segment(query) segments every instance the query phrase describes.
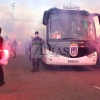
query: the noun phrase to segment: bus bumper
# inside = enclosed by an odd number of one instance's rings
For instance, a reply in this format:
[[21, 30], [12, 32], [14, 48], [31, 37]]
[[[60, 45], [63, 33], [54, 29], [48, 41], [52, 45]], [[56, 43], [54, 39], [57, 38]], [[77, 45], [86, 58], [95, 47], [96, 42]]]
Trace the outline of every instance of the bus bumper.
[[74, 66], [79, 65], [96, 65], [97, 61], [97, 57], [87, 57], [87, 56], [76, 58], [70, 58], [62, 56], [57, 57], [51, 56], [46, 56], [43, 60], [46, 64], [51, 65], [70, 65]]

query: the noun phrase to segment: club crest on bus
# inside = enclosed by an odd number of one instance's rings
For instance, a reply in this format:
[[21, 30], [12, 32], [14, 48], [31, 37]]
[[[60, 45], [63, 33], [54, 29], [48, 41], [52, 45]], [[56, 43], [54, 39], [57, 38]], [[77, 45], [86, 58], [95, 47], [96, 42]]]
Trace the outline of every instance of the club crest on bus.
[[70, 55], [74, 57], [77, 56], [78, 52], [78, 45], [76, 43], [72, 43], [70, 46]]

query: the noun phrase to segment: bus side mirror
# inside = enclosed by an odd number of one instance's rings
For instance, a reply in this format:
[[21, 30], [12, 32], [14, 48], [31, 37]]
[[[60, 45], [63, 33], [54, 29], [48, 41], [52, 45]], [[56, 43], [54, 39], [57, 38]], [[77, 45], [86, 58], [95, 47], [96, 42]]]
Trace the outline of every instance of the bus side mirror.
[[93, 17], [97, 16], [99, 21], [99, 25], [100, 23], [100, 14], [98, 13], [95, 13], [91, 14], [92, 16]]
[[99, 24], [100, 26], [100, 15], [98, 16]]
[[49, 16], [49, 15], [48, 11], [45, 11], [43, 17], [43, 24], [46, 25], [47, 25], [48, 20]]

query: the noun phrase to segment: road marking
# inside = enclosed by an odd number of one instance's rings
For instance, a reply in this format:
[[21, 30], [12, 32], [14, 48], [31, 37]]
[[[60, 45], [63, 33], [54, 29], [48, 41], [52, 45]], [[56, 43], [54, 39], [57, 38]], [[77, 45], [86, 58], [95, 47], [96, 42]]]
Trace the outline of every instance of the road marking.
[[100, 87], [98, 86], [93, 86], [96, 88], [100, 90]]

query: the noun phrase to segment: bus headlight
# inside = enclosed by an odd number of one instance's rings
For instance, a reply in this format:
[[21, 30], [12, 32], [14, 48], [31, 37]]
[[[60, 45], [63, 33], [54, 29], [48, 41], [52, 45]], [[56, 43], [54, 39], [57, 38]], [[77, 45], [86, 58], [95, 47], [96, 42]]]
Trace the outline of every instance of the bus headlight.
[[46, 50], [46, 55], [48, 55], [52, 56], [56, 55], [56, 53], [52, 53], [54, 52], [48, 50], [47, 48]]
[[53, 55], [53, 52], [52, 52], [47, 49], [46, 50], [46, 55]]
[[88, 55], [88, 57], [97, 57], [97, 52], [95, 52], [93, 53]]

